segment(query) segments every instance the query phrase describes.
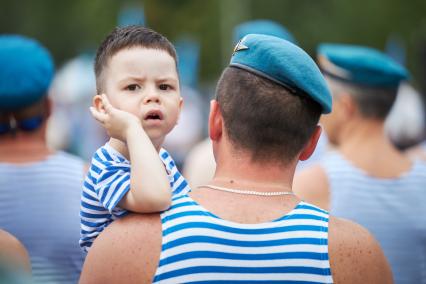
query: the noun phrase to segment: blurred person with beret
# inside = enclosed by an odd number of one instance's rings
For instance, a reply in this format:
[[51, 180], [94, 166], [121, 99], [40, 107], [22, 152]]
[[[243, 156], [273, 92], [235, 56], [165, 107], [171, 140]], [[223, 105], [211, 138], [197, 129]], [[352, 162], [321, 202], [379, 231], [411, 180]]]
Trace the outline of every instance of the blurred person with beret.
[[34, 39], [18, 35], [0, 35], [0, 102], [0, 228], [5, 229], [19, 239], [27, 249], [30, 257], [34, 281], [42, 283], [77, 283], [83, 260], [83, 255], [78, 245], [80, 231], [79, 222], [80, 194], [83, 178], [84, 164], [82, 160], [63, 152], [53, 152], [46, 145], [46, 126], [51, 110], [51, 104], [47, 94], [54, 72], [53, 60], [47, 49]]
[[368, 231], [357, 224], [330, 216], [326, 211], [300, 200], [292, 191], [292, 181], [298, 161], [307, 159], [313, 153], [322, 129], [317, 125], [320, 115], [331, 112], [331, 96], [321, 72], [308, 54], [294, 44], [274, 36], [249, 34], [237, 44], [229, 65], [223, 72], [217, 86], [216, 98], [210, 102], [209, 133], [217, 166], [213, 179], [190, 193], [174, 198], [169, 209], [160, 214], [131, 214], [112, 223], [95, 241], [86, 259], [80, 283], [244, 283], [392, 283], [392, 277], [388, 264], [378, 244]]
[[318, 62], [329, 85], [334, 100], [332, 112], [329, 116], [324, 116], [321, 120], [330, 142], [336, 145], [336, 150], [326, 155], [320, 163], [296, 175], [293, 189], [306, 201], [311, 202], [335, 215], [358, 223], [368, 229], [379, 242], [393, 270], [393, 276], [396, 283], [426, 283], [426, 206], [426, 164], [419, 161], [412, 161], [395, 147], [385, 133], [385, 119], [394, 103], [400, 83], [408, 78], [408, 71], [383, 53], [372, 48], [362, 46], [338, 44], [321, 44], [318, 49]]

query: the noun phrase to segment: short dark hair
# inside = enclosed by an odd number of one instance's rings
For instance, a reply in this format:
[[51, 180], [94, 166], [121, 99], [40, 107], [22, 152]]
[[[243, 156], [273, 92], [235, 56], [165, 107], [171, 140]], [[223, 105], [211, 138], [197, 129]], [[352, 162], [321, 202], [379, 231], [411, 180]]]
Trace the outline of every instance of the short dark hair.
[[355, 101], [362, 116], [366, 118], [373, 119], [385, 120], [395, 102], [398, 90], [398, 86], [388, 87], [374, 87], [365, 85], [355, 84], [334, 79], [327, 76], [327, 79], [332, 82], [331, 88], [332, 92], [340, 92], [344, 91], [350, 94]]
[[252, 160], [259, 162], [273, 161], [287, 164], [293, 160], [306, 144], [313, 133], [321, 114], [321, 108], [319, 104], [307, 97], [292, 94], [282, 86], [270, 80], [236, 67], [226, 67], [218, 83], [216, 96], [224, 121], [226, 133], [234, 147], [251, 153]]
[[95, 71], [97, 90], [100, 94], [102, 85], [100, 78], [103, 70], [107, 65], [109, 60], [119, 51], [127, 48], [138, 47], [157, 49], [165, 51], [174, 58], [177, 68], [177, 56], [176, 51], [173, 45], [166, 37], [155, 31], [145, 27], [136, 25], [124, 27], [117, 27], [106, 37], [97, 50], [94, 67]]

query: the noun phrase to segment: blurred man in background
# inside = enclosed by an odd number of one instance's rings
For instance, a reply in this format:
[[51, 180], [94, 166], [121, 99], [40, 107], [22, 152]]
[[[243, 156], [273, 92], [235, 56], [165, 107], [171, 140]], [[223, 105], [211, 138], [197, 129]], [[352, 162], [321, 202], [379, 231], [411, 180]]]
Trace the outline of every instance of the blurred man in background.
[[49, 86], [54, 73], [53, 61], [48, 51], [35, 40], [16, 35], [1, 35], [0, 40], [0, 209], [0, 226], [18, 238], [28, 250], [31, 261], [33, 276], [35, 280], [41, 283], [77, 283], [83, 260], [83, 255], [78, 245], [80, 196], [84, 167], [82, 160], [62, 152], [53, 152], [46, 146], [46, 124], [51, 111], [51, 104], [47, 96]]
[[426, 283], [425, 269], [426, 265], [426, 222], [426, 165], [418, 161], [413, 162], [396, 148], [385, 134], [384, 122], [395, 100], [400, 82], [407, 79], [408, 73], [404, 68], [379, 51], [367, 47], [333, 44], [322, 44], [318, 50], [318, 61], [332, 92], [334, 101], [331, 115], [322, 118], [322, 122], [331, 143], [336, 144], [337, 150], [326, 155], [321, 163], [297, 174], [294, 183], [294, 190], [300, 197], [325, 209], [329, 209], [331, 214], [357, 222], [370, 230], [380, 243], [391, 265], [396, 283]]

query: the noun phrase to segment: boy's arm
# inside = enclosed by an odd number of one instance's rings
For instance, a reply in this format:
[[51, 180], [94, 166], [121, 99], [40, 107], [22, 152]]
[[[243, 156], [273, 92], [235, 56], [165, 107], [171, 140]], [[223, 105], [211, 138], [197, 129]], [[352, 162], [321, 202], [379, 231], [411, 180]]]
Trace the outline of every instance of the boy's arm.
[[164, 165], [160, 159], [158, 154], [151, 141], [140, 124], [134, 124], [128, 128], [126, 136], [128, 151], [129, 151], [131, 166], [130, 185], [130, 189], [119, 203], [119, 206], [134, 212], [145, 213], [161, 211], [165, 210], [171, 205], [171, 194], [170, 185]]
[[104, 94], [102, 96], [103, 113], [91, 107], [92, 114], [104, 127], [110, 136], [126, 143], [128, 148], [131, 162], [130, 181], [130, 190], [127, 191], [118, 203], [120, 207], [135, 212], [142, 213], [162, 211], [168, 208], [171, 202], [171, 195], [170, 184], [163, 164], [160, 159], [158, 154], [150, 139], [142, 128], [140, 120], [132, 114], [113, 108]]

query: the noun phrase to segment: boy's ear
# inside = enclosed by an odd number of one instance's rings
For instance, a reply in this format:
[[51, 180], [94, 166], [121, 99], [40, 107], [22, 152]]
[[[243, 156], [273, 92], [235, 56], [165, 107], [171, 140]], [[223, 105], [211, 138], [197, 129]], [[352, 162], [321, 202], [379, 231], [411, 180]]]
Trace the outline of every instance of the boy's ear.
[[105, 110], [104, 107], [102, 103], [102, 100], [101, 95], [95, 95], [92, 101], [93, 105], [97, 111], [102, 112], [106, 111]]
[[179, 122], [179, 120], [181, 113], [184, 103], [184, 101], [182, 97], [180, 97], [179, 102], [179, 106], [178, 119], [176, 121], [176, 126]]
[[184, 101], [182, 97], [180, 97], [179, 104], [179, 111], [182, 111], [182, 109], [184, 105]]

